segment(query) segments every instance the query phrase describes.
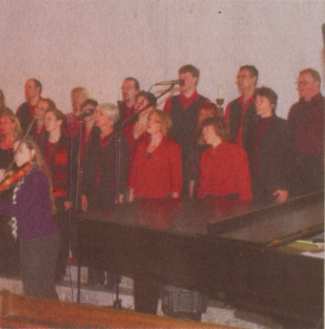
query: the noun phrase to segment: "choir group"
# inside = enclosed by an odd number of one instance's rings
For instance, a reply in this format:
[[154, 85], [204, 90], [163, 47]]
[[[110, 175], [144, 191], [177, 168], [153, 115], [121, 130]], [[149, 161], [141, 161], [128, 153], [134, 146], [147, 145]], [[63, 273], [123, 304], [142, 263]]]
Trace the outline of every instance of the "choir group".
[[[25, 293], [43, 297], [54, 297], [54, 282], [61, 279], [65, 271], [73, 231], [69, 215], [72, 209], [88, 209], [107, 210], [118, 204], [142, 199], [221, 198], [236, 200], [240, 203], [264, 204], [285, 202], [291, 197], [323, 189], [324, 115], [324, 97], [320, 94], [321, 78], [316, 70], [308, 68], [299, 72], [297, 81], [298, 101], [289, 109], [287, 121], [278, 117], [276, 113], [278, 95], [269, 87], [258, 87], [258, 70], [252, 65], [245, 65], [239, 68], [237, 78], [239, 97], [228, 104], [224, 112], [207, 98], [198, 93], [200, 70], [191, 64], [180, 67], [178, 72], [180, 84], [178, 95], [169, 97], [165, 103], [163, 110], [158, 109], [156, 97], [152, 93], [141, 90], [138, 80], [133, 77], [125, 78], [121, 85], [122, 100], [116, 103], [97, 103], [83, 86], [71, 90], [72, 112], [65, 115], [57, 107], [52, 99], [42, 97], [42, 83], [36, 79], [28, 79], [25, 84], [25, 101], [17, 110], [16, 114], [6, 106], [4, 94], [0, 92], [0, 168], [7, 170], [13, 167], [17, 170], [26, 164], [32, 163], [32, 168], [1, 195], [0, 212], [8, 222], [7, 229], [12, 232], [16, 222], [20, 244], [21, 267], [25, 276]], [[93, 269], [90, 273], [90, 280], [103, 283], [103, 274]], [[33, 255], [35, 249], [49, 250], [37, 260]], [[32, 201], [37, 198], [38, 209], [32, 211]], [[6, 180], [7, 171], [0, 176]], [[7, 210], [17, 202], [16, 208]], [[54, 215], [56, 224], [51, 223]], [[56, 263], [56, 251], [59, 255]], [[54, 267], [55, 273], [49, 273]], [[42, 286], [40, 282], [48, 282]]]

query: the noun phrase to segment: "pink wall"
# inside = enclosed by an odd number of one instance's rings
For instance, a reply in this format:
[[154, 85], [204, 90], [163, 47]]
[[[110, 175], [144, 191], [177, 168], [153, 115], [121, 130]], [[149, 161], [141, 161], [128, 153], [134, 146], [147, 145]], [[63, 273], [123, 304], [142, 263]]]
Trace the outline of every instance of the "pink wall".
[[100, 101], [116, 101], [119, 97], [121, 79], [129, 75], [138, 77], [144, 89], [148, 89], [154, 82], [166, 79], [174, 79], [179, 66], [186, 63], [193, 63], [201, 69], [200, 91], [213, 100], [220, 94], [228, 101], [236, 95], [234, 80], [237, 69], [242, 64], [251, 63], [256, 65], [260, 72], [260, 83], [273, 87], [280, 96], [279, 115], [286, 116], [289, 105], [296, 100], [295, 84], [297, 72], [302, 68], [311, 66], [322, 71], [322, 45], [321, 25], [324, 21], [325, 2], [316, 0], [241, 1], [237, 0], [71, 0], [0, 0], [0, 41], [1, 47], [0, 66], [1, 78], [0, 87], [5, 92], [8, 105], [14, 110], [23, 99], [23, 83], [29, 77], [39, 78], [44, 84], [44, 95], [53, 98], [64, 112], [70, 111], [69, 92], [74, 86], [83, 85], [89, 88], [93, 96]]

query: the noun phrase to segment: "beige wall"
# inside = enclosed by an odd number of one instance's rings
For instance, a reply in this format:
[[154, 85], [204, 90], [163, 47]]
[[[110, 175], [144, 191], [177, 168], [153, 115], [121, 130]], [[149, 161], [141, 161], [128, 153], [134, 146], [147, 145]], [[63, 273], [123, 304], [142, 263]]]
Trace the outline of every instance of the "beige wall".
[[280, 96], [279, 113], [286, 117], [288, 106], [296, 100], [295, 83], [297, 72], [302, 68], [311, 66], [322, 71], [322, 46], [321, 25], [325, 20], [325, 1], [321, 0], [251, 0], [53, 0], [0, 0], [0, 42], [1, 46], [0, 67], [1, 76], [0, 87], [6, 93], [8, 105], [14, 110], [23, 99], [23, 83], [29, 77], [38, 77], [44, 84], [44, 95], [53, 98], [64, 112], [70, 111], [69, 92], [75, 85], [83, 85], [89, 88], [93, 96], [100, 101], [116, 101], [119, 97], [120, 83], [123, 78], [130, 75], [138, 77], [144, 89], [148, 89], [154, 82], [166, 79], [175, 79], [178, 66], [187, 63], [193, 63], [201, 69], [200, 92], [214, 100], [220, 94], [228, 101], [236, 95], [234, 79], [238, 66], [248, 63], [256, 64], [260, 72], [260, 83], [273, 87]]

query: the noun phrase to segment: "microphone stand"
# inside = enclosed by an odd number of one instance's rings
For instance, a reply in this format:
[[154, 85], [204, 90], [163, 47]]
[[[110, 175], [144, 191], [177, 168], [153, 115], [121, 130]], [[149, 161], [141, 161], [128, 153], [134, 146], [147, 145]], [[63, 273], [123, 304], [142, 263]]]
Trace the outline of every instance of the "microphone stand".
[[[115, 184], [118, 193], [117, 197], [119, 198], [121, 174], [122, 158], [122, 133], [124, 128], [136, 120], [140, 113], [144, 112], [147, 109], [153, 105], [148, 103], [145, 107], [140, 110], [135, 112], [127, 118], [122, 121], [119, 121], [115, 126], [113, 134], [115, 134], [115, 139], [113, 138], [115, 142], [116, 161], [115, 166], [115, 175], [116, 179]], [[119, 290], [120, 278], [117, 278], [115, 288], [115, 299], [113, 303], [113, 308], [122, 309], [122, 302], [119, 296]], [[163, 96], [171, 91], [175, 87], [175, 82], [167, 88], [158, 95], [156, 97], [157, 100]], [[154, 85], [152, 85], [149, 90], [150, 91]]]
[[[77, 172], [75, 186], [74, 196], [73, 200], [75, 203], [75, 210], [80, 210], [80, 191], [81, 181], [83, 174], [83, 170], [81, 166], [81, 150], [83, 138], [84, 121], [85, 120], [81, 119], [79, 120], [80, 126], [79, 124], [78, 141], [77, 161], [76, 166], [77, 164]], [[72, 158], [74, 154], [74, 144], [71, 138], [71, 145], [70, 156], [72, 160]]]
[[[109, 144], [114, 141], [114, 145], [116, 154], [115, 165], [115, 184], [117, 192], [117, 198], [119, 197], [121, 176], [122, 156], [121, 145], [122, 147], [122, 135], [123, 129], [137, 118], [139, 114], [149, 108], [153, 104], [148, 104], [142, 109], [134, 113], [124, 120], [120, 120], [115, 124], [114, 129], [112, 134], [112, 138], [109, 142]], [[119, 289], [120, 279], [121, 278], [117, 277], [115, 287], [115, 299], [113, 303], [113, 307], [117, 309], [122, 309], [122, 302], [119, 297], [120, 293]], [[81, 255], [79, 253], [78, 258], [77, 289], [77, 302], [80, 303], [81, 269], [81, 264], [79, 260], [81, 259]], [[78, 169], [77, 173], [78, 177], [78, 187], [80, 184], [80, 157], [80, 148], [82, 132], [83, 124], [80, 125], [79, 139], [78, 162]], [[175, 84], [171, 84], [169, 87], [164, 90], [158, 95], [156, 97], [157, 100], [163, 96], [168, 93], [174, 88]], [[80, 187], [75, 188], [79, 193]], [[76, 198], [79, 198], [79, 194], [78, 196], [76, 192]], [[78, 245], [78, 251], [80, 248]], [[149, 90], [153, 87], [153, 85]]]

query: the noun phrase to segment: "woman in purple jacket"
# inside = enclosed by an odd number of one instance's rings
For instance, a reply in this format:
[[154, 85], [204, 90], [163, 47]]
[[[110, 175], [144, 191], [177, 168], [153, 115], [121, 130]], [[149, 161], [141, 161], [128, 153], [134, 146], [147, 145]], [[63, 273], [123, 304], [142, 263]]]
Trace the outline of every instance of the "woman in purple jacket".
[[[51, 184], [49, 178], [48, 172], [36, 144], [30, 139], [16, 141], [14, 145], [14, 160], [20, 173], [14, 187], [12, 201], [5, 200], [0, 198], [0, 215], [7, 215], [12, 217], [12, 235], [19, 240], [20, 260], [20, 266], [24, 293], [29, 296], [47, 298], [57, 298], [55, 287], [55, 269], [58, 252], [59, 242], [59, 238], [57, 226], [53, 218], [53, 201]], [[4, 179], [4, 174], [0, 173], [0, 179]]]

